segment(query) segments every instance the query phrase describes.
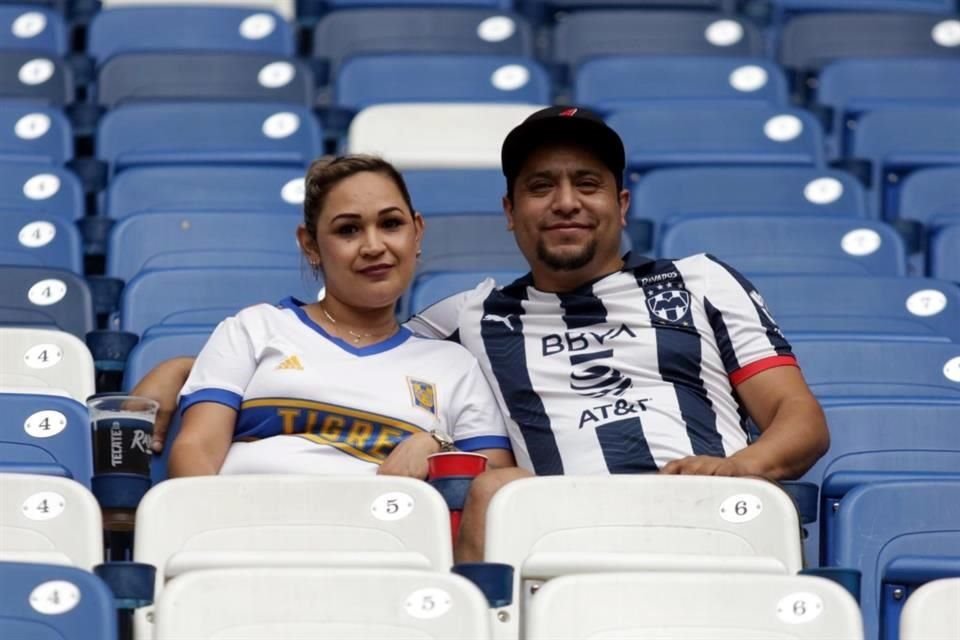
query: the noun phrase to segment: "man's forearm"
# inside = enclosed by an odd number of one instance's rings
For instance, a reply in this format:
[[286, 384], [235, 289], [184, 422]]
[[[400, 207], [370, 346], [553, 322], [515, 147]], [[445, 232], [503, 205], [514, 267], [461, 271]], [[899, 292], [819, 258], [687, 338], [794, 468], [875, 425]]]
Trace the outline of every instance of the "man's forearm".
[[823, 412], [818, 402], [812, 397], [799, 396], [785, 399], [781, 402], [769, 426], [755, 442], [733, 456], [755, 475], [774, 480], [785, 480], [799, 478], [825, 453], [829, 445], [829, 436]]

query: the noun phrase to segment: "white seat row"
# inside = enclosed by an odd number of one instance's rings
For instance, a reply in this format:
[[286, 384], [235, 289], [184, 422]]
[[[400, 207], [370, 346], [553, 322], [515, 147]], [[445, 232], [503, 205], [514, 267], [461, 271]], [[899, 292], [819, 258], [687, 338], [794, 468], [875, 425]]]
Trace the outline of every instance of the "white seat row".
[[93, 359], [86, 345], [76, 337], [68, 333], [52, 329], [18, 328], [2, 327], [0, 331], [0, 388], [10, 388], [37, 393], [66, 394], [81, 403], [95, 393], [95, 372]]

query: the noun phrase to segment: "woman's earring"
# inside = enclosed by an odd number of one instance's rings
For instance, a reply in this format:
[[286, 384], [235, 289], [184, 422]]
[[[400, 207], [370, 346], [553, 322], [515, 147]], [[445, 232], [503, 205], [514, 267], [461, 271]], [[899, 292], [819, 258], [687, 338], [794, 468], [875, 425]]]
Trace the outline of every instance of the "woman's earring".
[[422, 249], [418, 248], [416, 252], [416, 257], [418, 257], [419, 258], [422, 254]]

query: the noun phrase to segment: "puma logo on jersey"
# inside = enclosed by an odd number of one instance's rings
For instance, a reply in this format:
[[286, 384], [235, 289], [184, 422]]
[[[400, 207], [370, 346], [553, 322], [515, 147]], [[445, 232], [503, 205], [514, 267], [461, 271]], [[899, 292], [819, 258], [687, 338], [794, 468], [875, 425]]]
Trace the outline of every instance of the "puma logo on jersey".
[[504, 316], [488, 313], [483, 316], [482, 321], [492, 321], [501, 323], [505, 325], [510, 331], [515, 331], [511, 321], [511, 315]]
[[288, 357], [279, 364], [274, 370], [298, 370], [302, 371], [304, 369], [297, 356], [293, 355]]

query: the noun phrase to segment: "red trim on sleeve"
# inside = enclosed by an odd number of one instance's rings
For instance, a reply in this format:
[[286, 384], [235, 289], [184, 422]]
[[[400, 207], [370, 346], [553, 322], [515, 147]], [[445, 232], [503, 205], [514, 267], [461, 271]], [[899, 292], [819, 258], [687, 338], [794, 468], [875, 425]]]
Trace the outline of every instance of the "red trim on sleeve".
[[751, 363], [733, 372], [728, 376], [733, 387], [738, 385], [757, 374], [768, 369], [783, 366], [799, 366], [794, 355], [778, 355], [768, 357]]

